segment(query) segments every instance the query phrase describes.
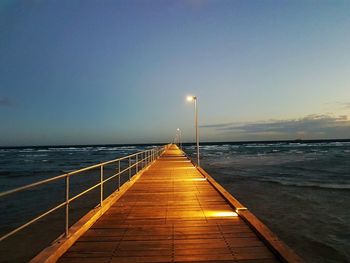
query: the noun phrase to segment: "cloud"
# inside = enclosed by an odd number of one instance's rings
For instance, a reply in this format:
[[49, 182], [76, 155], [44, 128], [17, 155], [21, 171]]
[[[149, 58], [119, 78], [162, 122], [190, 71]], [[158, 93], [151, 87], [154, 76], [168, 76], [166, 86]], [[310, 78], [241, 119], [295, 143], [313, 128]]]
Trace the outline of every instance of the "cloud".
[[199, 127], [204, 128], [221, 128], [230, 127], [231, 125], [235, 125], [235, 123], [224, 123], [220, 124], [214, 124], [202, 125]]
[[280, 135], [297, 135], [302, 137], [312, 135], [312, 137], [319, 136], [328, 136], [332, 137], [345, 136], [350, 137], [350, 120], [344, 115], [340, 116], [324, 115], [309, 115], [300, 119], [277, 120], [271, 120], [252, 123], [227, 123], [203, 125], [202, 128], [214, 129], [223, 132], [230, 132], [243, 133], [249, 135], [265, 135], [269, 137]]
[[344, 103], [345, 102], [341, 103], [343, 109], [350, 109], [350, 102], [346, 102]]
[[12, 106], [13, 104], [11, 100], [7, 98], [0, 98], [0, 106]]

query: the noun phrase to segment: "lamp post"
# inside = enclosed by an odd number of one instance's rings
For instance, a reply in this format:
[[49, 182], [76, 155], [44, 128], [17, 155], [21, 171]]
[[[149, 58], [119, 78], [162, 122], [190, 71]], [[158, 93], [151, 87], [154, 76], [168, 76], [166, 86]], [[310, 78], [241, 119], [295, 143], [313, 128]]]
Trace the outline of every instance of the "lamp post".
[[187, 99], [189, 101], [194, 101], [195, 113], [195, 126], [196, 134], [197, 156], [197, 166], [200, 167], [200, 162], [199, 149], [199, 145], [198, 122], [198, 113], [197, 100], [198, 100], [196, 96], [188, 96]]
[[176, 144], [178, 143], [178, 134], [176, 134], [173, 140], [173, 143]]
[[181, 135], [182, 137], [181, 130], [180, 128], [177, 128], [177, 132], [179, 133], [179, 146], [182, 151], [182, 140]]

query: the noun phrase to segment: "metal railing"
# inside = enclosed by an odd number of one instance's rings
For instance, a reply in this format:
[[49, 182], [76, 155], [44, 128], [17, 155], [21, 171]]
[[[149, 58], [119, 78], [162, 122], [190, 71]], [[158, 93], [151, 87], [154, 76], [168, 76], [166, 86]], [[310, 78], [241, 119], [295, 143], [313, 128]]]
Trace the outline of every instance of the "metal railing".
[[[95, 189], [100, 188], [99, 204], [102, 208], [104, 199], [104, 184], [116, 177], [118, 177], [118, 184], [117, 188], [119, 192], [121, 185], [121, 175], [128, 172], [128, 182], [132, 177], [132, 176], [145, 169], [163, 153], [170, 145], [165, 145], [139, 152], [123, 157], [101, 163], [77, 170], [44, 180], [43, 180], [0, 193], [0, 198], [7, 196], [39, 186], [47, 184], [47, 183], [59, 180], [65, 180], [65, 201], [41, 214], [0, 237], [0, 241], [2, 241], [50, 214], [59, 209], [65, 207], [65, 235], [69, 236], [69, 226], [70, 204], [73, 201]], [[100, 172], [99, 183], [96, 184], [71, 197], [70, 194], [70, 180], [71, 176], [87, 171], [99, 168], [99, 174]], [[106, 165], [116, 164], [117, 166], [116, 173], [104, 179], [104, 169]], [[121, 162], [123, 161], [127, 161], [127, 166], [122, 169]], [[135, 173], [131, 174], [134, 169]]]

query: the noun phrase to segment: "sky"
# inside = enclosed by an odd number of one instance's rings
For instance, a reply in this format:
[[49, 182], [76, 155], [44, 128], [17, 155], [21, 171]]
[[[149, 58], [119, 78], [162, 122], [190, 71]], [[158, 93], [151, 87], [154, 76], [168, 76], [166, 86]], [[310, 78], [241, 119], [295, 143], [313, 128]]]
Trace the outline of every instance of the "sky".
[[237, 1], [161, 0], [157, 1], [109, 0], [45, 0], [2, 0], [0, 4], [0, 146], [38, 145], [160, 143], [173, 141], [178, 127], [182, 130], [183, 141], [194, 141], [194, 105], [185, 99], [188, 94], [198, 96], [200, 141], [228, 141], [350, 138], [350, 1], [335, 1], [261, 0]]

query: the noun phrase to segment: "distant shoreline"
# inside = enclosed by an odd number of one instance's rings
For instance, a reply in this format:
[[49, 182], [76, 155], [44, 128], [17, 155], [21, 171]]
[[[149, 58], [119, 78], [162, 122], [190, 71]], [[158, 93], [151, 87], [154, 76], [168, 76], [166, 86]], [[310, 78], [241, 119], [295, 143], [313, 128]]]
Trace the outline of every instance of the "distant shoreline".
[[[334, 142], [350, 142], [350, 139], [310, 139], [304, 140], [297, 139], [293, 140], [273, 140], [251, 141], [228, 141], [206, 142], [200, 142], [201, 145], [208, 145], [227, 144], [232, 145], [253, 144], [259, 143], [262, 144], [286, 143], [311, 143]], [[47, 148], [58, 148], [81, 147], [116, 147], [135, 146], [158, 145], [162, 145], [166, 144], [165, 142], [163, 143], [148, 143], [126, 144], [88, 144], [66, 145], [44, 145], [40, 146], [36, 145], [20, 146], [0, 146], [0, 149], [17, 149], [32, 148], [36, 149]], [[193, 142], [183, 142], [182, 144], [187, 146], [196, 144]]]

